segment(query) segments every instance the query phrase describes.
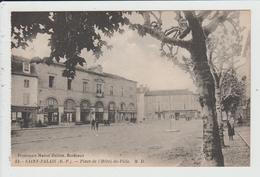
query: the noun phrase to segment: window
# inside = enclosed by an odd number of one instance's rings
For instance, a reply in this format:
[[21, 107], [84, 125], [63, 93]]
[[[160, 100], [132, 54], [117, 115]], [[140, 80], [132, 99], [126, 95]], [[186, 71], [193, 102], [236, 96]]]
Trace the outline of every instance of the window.
[[22, 118], [22, 112], [17, 112], [17, 118]]
[[95, 86], [97, 86], [96, 91], [97, 94], [101, 94], [102, 92], [102, 84], [99, 83]]
[[102, 83], [97, 83], [96, 86], [96, 96], [99, 97], [103, 97], [104, 96], [103, 91], [103, 87]]
[[23, 72], [28, 73], [30, 73], [30, 64], [26, 62], [24, 62], [23, 65]]
[[53, 88], [54, 82], [54, 76], [49, 76], [49, 88]]
[[12, 112], [11, 116], [11, 120], [14, 121], [18, 120], [17, 119], [16, 112]]
[[110, 96], [113, 96], [113, 86], [110, 86]]
[[121, 95], [123, 98], [124, 94], [124, 88], [121, 88]]
[[52, 98], [48, 98], [47, 101], [47, 106], [49, 107], [53, 107], [58, 105], [58, 103], [56, 99]]
[[29, 80], [25, 79], [24, 82], [24, 88], [29, 88]]
[[121, 110], [125, 110], [125, 103], [121, 103], [120, 108]]
[[85, 94], [88, 90], [88, 87], [87, 89], [88, 85], [88, 82], [83, 82], [83, 91]]
[[23, 101], [24, 105], [28, 105], [29, 103], [30, 97], [29, 93], [24, 93], [23, 96]]
[[73, 80], [69, 79], [67, 81], [67, 89], [70, 90], [71, 90], [72, 81]]
[[22, 118], [21, 112], [12, 112], [11, 115], [11, 119], [13, 122], [17, 121]]

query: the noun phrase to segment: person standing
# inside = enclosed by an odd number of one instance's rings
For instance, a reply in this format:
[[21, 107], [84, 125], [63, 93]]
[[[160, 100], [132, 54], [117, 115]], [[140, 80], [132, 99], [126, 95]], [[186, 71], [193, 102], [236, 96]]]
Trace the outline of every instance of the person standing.
[[228, 119], [230, 120], [227, 120], [228, 133], [229, 139], [229, 140], [233, 141], [233, 137], [235, 134], [234, 126], [235, 122], [234, 117], [232, 116]]
[[98, 131], [99, 125], [99, 121], [97, 120], [95, 121], [96, 131]]
[[109, 125], [108, 116], [108, 112], [106, 110], [104, 113], [104, 120], [103, 118], [104, 122], [104, 125], [108, 126]]
[[93, 111], [90, 112], [91, 126], [91, 130], [93, 130], [94, 129], [95, 131], [95, 112]]

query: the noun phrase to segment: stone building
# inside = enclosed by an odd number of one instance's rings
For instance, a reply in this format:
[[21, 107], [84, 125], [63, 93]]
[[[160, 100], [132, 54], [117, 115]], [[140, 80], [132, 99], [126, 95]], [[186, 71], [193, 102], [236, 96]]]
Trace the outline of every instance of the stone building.
[[[103, 72], [101, 66], [99, 66], [87, 69], [83, 67], [76, 67], [76, 75], [74, 79], [70, 79], [62, 76], [62, 73], [65, 68], [63, 64], [58, 63], [54, 63], [50, 65], [33, 63], [31, 67], [35, 68], [35, 72], [38, 78], [38, 88], [36, 88], [37, 92], [37, 108], [38, 106], [36, 121], [49, 125], [63, 125], [79, 123], [90, 123], [90, 113], [93, 112], [95, 119], [101, 122], [108, 119], [111, 123], [115, 122], [126, 121], [136, 121], [136, 82], [119, 76]], [[12, 96], [17, 93], [12, 92]]]
[[[192, 118], [198, 118], [199, 116], [200, 110], [200, 106], [198, 100], [198, 95], [186, 89], [180, 90], [159, 90], [149, 91], [149, 89], [145, 88], [138, 88], [138, 97], [143, 97], [144, 102], [143, 105], [143, 114], [139, 113], [138, 114], [144, 117], [139, 117], [138, 120], [145, 119], [157, 119], [176, 118], [174, 119], [185, 118], [187, 119]], [[142, 106], [138, 101], [138, 108]]]
[[37, 112], [38, 107], [37, 103], [38, 99], [38, 77], [35, 70], [35, 67], [31, 65], [27, 59], [19, 57], [12, 57], [12, 64], [11, 66], [12, 70], [11, 81], [12, 79], [11, 86], [11, 94], [12, 92], [11, 101], [11, 115], [12, 129], [16, 129], [17, 128], [22, 127], [26, 128], [31, 126], [34, 122]]
[[142, 84], [141, 86], [137, 88], [137, 120], [138, 122], [142, 122], [145, 118], [145, 93], [149, 91], [149, 89], [148, 88], [143, 86]]

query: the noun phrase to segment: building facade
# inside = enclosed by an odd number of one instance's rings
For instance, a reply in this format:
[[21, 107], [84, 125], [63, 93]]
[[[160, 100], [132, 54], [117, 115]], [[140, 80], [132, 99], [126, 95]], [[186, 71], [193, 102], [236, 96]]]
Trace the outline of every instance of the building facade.
[[[42, 64], [34, 64], [30, 67], [33, 67], [38, 80], [38, 87], [35, 88], [37, 93], [36, 102], [37, 111], [36, 122], [46, 125], [59, 125], [90, 123], [90, 114], [92, 113], [97, 121], [102, 122], [109, 120], [111, 123], [123, 121], [136, 121], [136, 106], [137, 102], [136, 93], [136, 82], [119, 76], [103, 72], [101, 65], [94, 68], [86, 69], [82, 67], [77, 67], [76, 71], [76, 75], [74, 79], [70, 79], [62, 76], [63, 71], [65, 68], [63, 64], [55, 63], [50, 65]], [[14, 89], [12, 96], [16, 94]], [[16, 85], [13, 86], [15, 89]]]
[[[141, 116], [144, 116], [138, 118], [139, 120], [144, 119], [159, 119], [176, 118], [174, 119], [184, 118], [188, 119], [195, 118], [199, 118], [200, 111], [200, 107], [198, 99], [198, 95], [190, 91], [185, 89], [183, 90], [160, 90], [150, 91], [146, 88], [138, 88], [138, 95], [139, 97], [143, 97], [144, 102], [143, 104], [144, 110]], [[139, 108], [142, 105], [138, 105]]]
[[38, 77], [35, 71], [35, 69], [26, 59], [22, 58], [12, 57], [12, 67], [11, 65], [12, 70], [11, 81], [12, 79], [11, 86], [11, 94], [12, 92], [11, 101], [12, 105], [11, 106], [11, 115], [12, 129], [20, 128], [21, 127], [25, 128], [30, 127], [35, 123], [35, 118], [37, 114], [38, 104], [37, 105], [38, 97]]

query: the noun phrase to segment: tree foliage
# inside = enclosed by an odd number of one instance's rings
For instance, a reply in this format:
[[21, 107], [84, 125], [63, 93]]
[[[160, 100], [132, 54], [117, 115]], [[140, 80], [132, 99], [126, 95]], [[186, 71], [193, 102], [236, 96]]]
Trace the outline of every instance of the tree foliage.
[[20, 47], [25, 48], [28, 46], [27, 42], [35, 38], [38, 33], [42, 33], [49, 34], [50, 36], [49, 46], [51, 47], [51, 51], [50, 56], [41, 60], [42, 61], [48, 64], [52, 63], [54, 58], [58, 63], [61, 58], [66, 58], [65, 62], [66, 68], [63, 73], [66, 77], [75, 77], [75, 67], [77, 64], [82, 65], [87, 61], [84, 58], [80, 57], [81, 50], [86, 49], [94, 54], [98, 59], [102, 54], [102, 48], [106, 47], [110, 49], [111, 47], [107, 42], [102, 39], [102, 36], [112, 37], [114, 32], [123, 32], [122, 26], [128, 23], [128, 19], [123, 16], [123, 12], [12, 12], [12, 40], [11, 47], [16, 48]]
[[230, 17], [227, 24], [219, 26], [215, 33], [212, 33], [208, 38], [207, 47], [208, 51], [208, 55], [209, 65], [215, 81], [216, 87], [221, 89], [222, 77], [224, 73], [233, 68], [234, 68], [238, 67], [240, 59], [239, 56], [241, 55], [243, 38], [242, 33], [245, 27], [241, 27], [239, 17], [239, 12], [234, 12], [232, 15], [232, 21]]
[[244, 76], [241, 78], [240, 79], [237, 73], [234, 69], [231, 69], [225, 73], [223, 77], [222, 84], [221, 82], [222, 87], [221, 92], [222, 90], [222, 96], [221, 100], [222, 106], [222, 110], [226, 112], [230, 112], [234, 114], [240, 104], [243, 104], [240, 102], [244, 101], [241, 99], [244, 97], [245, 91], [245, 85], [246, 77]]
[[[180, 49], [184, 49], [190, 52], [191, 46], [197, 36], [193, 30], [192, 32], [192, 25], [189, 23], [195, 20], [191, 20], [196, 18], [202, 26], [203, 33], [200, 39], [205, 39], [207, 48], [206, 50], [208, 57], [209, 64], [216, 73], [214, 76], [220, 76], [223, 68], [227, 67], [223, 63], [230, 63], [232, 57], [240, 55], [242, 38], [241, 33], [243, 29], [240, 24], [239, 11], [185, 11], [175, 11], [171, 18], [174, 25], [167, 26], [163, 23], [162, 16], [162, 12], [137, 12], [143, 16], [144, 20], [144, 24], [130, 24], [130, 28], [138, 31], [138, 33], [142, 36], [149, 34], [162, 42], [160, 47], [161, 55], [164, 56], [173, 62], [186, 72], [189, 73], [194, 82], [196, 83], [193, 72], [194, 62], [190, 56], [188, 57], [180, 54]], [[189, 22], [188, 16], [192, 17]]]

